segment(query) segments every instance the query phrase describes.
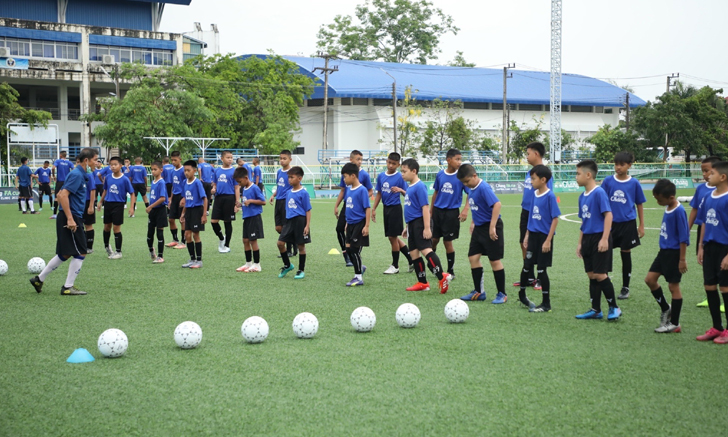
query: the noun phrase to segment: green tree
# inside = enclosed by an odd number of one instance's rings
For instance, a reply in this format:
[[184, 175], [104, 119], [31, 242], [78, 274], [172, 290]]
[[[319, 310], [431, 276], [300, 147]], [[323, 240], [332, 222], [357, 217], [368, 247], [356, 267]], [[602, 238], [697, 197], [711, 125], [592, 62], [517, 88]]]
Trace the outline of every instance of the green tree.
[[[407, 86], [404, 94], [404, 98], [397, 101], [397, 115], [395, 128], [397, 133], [397, 140], [395, 144], [392, 138], [392, 145], [395, 152], [399, 153], [404, 157], [416, 157], [419, 151], [419, 147], [421, 134], [419, 125], [417, 119], [422, 116], [422, 107], [417, 100], [415, 96], [418, 90], [413, 90], [411, 86]], [[389, 141], [381, 138], [379, 143], [386, 143]], [[386, 126], [380, 125], [379, 128], [384, 131]]]
[[511, 121], [509, 129], [510, 133], [510, 139], [508, 145], [508, 152], [507, 157], [509, 161], [518, 162], [526, 155], [526, 146], [532, 142], [542, 141], [544, 134], [542, 131], [543, 120], [534, 118], [535, 126], [529, 126], [524, 123], [520, 125], [514, 121]]
[[652, 149], [646, 148], [639, 140], [638, 134], [632, 131], [626, 131], [622, 129], [613, 127], [608, 124], [601, 127], [594, 135], [586, 140], [595, 146], [595, 160], [598, 162], [605, 162], [609, 163], [613, 162], [614, 155], [621, 151], [628, 151], [633, 153], [636, 162], [654, 162], [657, 157], [657, 149]]
[[333, 23], [321, 26], [318, 33], [317, 47], [321, 50], [354, 60], [379, 60], [387, 62], [427, 64], [428, 61], [437, 59], [437, 54], [441, 52], [439, 45], [441, 36], [449, 33], [456, 34], [459, 30], [453, 23], [452, 17], [443, 13], [441, 9], [433, 7], [433, 2], [425, 0], [367, 0], [364, 4], [356, 5], [354, 17], [337, 15]]
[[469, 67], [471, 68], [476, 66], [476, 64], [474, 63], [467, 62], [464, 56], [462, 51], [456, 51], [456, 55], [455, 58], [447, 63], [448, 66], [457, 67]]
[[7, 124], [12, 122], [29, 123], [32, 130], [37, 125], [44, 127], [48, 127], [48, 123], [52, 118], [52, 114], [46, 111], [31, 110], [23, 108], [18, 102], [19, 92], [7, 83], [0, 83], [0, 144], [4, 145], [0, 149], [0, 158], [7, 171], [8, 159], [6, 147], [8, 131]]
[[428, 113], [428, 119], [422, 127], [420, 152], [426, 156], [436, 156], [439, 152], [454, 148], [465, 150], [470, 149], [475, 138], [475, 134], [472, 121], [464, 119], [462, 115], [462, 101], [448, 101], [436, 99], [429, 104], [431, 109]]

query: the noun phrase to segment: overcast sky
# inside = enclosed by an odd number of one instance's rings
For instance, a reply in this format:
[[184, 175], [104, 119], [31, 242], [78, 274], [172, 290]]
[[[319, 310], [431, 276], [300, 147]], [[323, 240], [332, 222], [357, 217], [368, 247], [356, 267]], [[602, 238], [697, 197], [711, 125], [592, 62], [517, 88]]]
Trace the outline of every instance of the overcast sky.
[[[724, 51], [725, 38], [723, 29], [728, 18], [728, 0], [615, 0], [609, 1], [563, 0], [562, 72], [616, 80], [619, 85], [632, 87], [639, 97], [649, 101], [665, 91], [667, 74], [679, 72], [681, 81], [697, 86], [728, 87], [728, 56]], [[316, 52], [316, 35], [321, 25], [330, 23], [337, 14], [353, 15], [355, 6], [364, 0], [271, 0], [265, 1], [233, 0], [193, 0], [190, 6], [166, 5], [160, 30], [168, 32], [192, 31], [194, 22], [200, 22], [206, 31], [212, 22], [218, 25], [223, 53], [245, 54], [273, 52], [283, 55], [310, 55]], [[461, 29], [458, 35], [443, 36], [438, 63], [445, 63], [453, 58], [457, 50], [463, 51], [466, 59], [480, 67], [501, 67], [507, 63], [516, 63], [517, 68], [550, 71], [550, 0], [471, 1], [453, 0], [433, 0], [434, 5], [453, 17], [455, 25]]]

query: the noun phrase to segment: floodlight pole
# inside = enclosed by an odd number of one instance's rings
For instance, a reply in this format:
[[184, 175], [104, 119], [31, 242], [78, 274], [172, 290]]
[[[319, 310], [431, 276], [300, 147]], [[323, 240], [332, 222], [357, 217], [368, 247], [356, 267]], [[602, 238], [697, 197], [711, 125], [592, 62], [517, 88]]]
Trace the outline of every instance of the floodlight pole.
[[515, 64], [509, 64], [503, 67], [503, 123], [502, 140], [501, 163], [507, 163], [508, 143], [509, 132], [508, 129], [508, 121], [507, 98], [507, 87], [508, 69], [515, 68]]
[[322, 146], [324, 150], [328, 150], [328, 135], [327, 131], [328, 117], [328, 78], [329, 74], [338, 71], [338, 66], [334, 66], [333, 68], [329, 68], [329, 59], [338, 59], [335, 55], [319, 53], [320, 57], [324, 58], [325, 62], [325, 67], [323, 68], [317, 67], [313, 69], [313, 72], [320, 70], [324, 72], [324, 106], [323, 129], [323, 137]]
[[396, 79], [390, 74], [383, 69], [380, 68], [384, 73], [393, 79], [392, 91], [393, 103], [393, 135], [394, 153], [397, 153], [397, 107], [396, 84]]
[[562, 0], [552, 0], [551, 5], [551, 61], [550, 84], [550, 146], [549, 155], [551, 162], [556, 163], [561, 161], [562, 144], [561, 127], [562, 95]]

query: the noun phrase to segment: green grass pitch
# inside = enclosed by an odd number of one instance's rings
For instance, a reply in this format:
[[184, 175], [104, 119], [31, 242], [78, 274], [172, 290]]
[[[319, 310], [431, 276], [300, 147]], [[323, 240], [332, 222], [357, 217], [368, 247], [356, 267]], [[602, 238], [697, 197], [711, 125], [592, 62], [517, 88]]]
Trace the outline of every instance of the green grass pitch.
[[[625, 315], [617, 322], [575, 320], [573, 316], [589, 308], [586, 278], [581, 260], [574, 256], [579, 224], [561, 220], [554, 243], [554, 267], [550, 269], [553, 313], [533, 314], [517, 306], [512, 282], [518, 280], [521, 261], [517, 240], [520, 196], [502, 195], [506, 247], [505, 266], [511, 299], [506, 305], [493, 306], [494, 282], [486, 261], [487, 302], [470, 303], [470, 316], [465, 324], [449, 325], [442, 311], [447, 301], [470, 292], [472, 283], [466, 255], [469, 239], [466, 222], [456, 243], [456, 277], [447, 296], [439, 294], [430, 275], [433, 291], [416, 294], [404, 290], [415, 281], [414, 274], [382, 275], [392, 259], [381, 223], [372, 224], [372, 246], [363, 250], [366, 286], [349, 290], [343, 285], [354, 275], [339, 256], [326, 254], [336, 243], [332, 200], [313, 200], [312, 236], [305, 280], [279, 279], [271, 206], [264, 207], [265, 239], [261, 241], [263, 273], [252, 274], [234, 272], [243, 262], [241, 220], [235, 221], [232, 253], [220, 255], [212, 228], [203, 233], [204, 268], [193, 272], [179, 267], [188, 257], [187, 250], [165, 250], [165, 264], [151, 265], [146, 246], [146, 214], [142, 211], [123, 225], [124, 258], [113, 262], [103, 255], [101, 225], [97, 224], [97, 253], [88, 256], [76, 285], [90, 294], [84, 297], [59, 297], [68, 265], [50, 275], [40, 296], [28, 284], [27, 261], [37, 255], [48, 261], [55, 252], [55, 224], [47, 207], [39, 216], [20, 215], [13, 204], [0, 206], [0, 256], [11, 268], [0, 280], [0, 434], [5, 435], [563, 435], [723, 435], [724, 365], [728, 348], [694, 340], [711, 325], [708, 310], [694, 305], [703, 299], [702, 274], [689, 247], [689, 271], [683, 278], [683, 334], [662, 335], [652, 332], [659, 323], [659, 309], [642, 280], [657, 250], [658, 232], [650, 229], [633, 254], [632, 298], [621, 303]], [[95, 346], [100, 332], [113, 327], [126, 332], [130, 347], [123, 358], [104, 359]], [[173, 329], [184, 320], [196, 321], [204, 331], [202, 343], [196, 350], [179, 350], [173, 339]], [[243, 320], [252, 315], [264, 316], [272, 331], [263, 344], [245, 345], [239, 331]], [[294, 317], [305, 310], [318, 316], [320, 332], [311, 340], [296, 339], [290, 326]], [[369, 306], [377, 315], [377, 325], [371, 333], [355, 333], [348, 318], [357, 306]], [[399, 329], [393, 316], [397, 307], [407, 301], [416, 304], [423, 314], [418, 328]], [[647, 192], [646, 227], [659, 228], [662, 211]], [[88, 349], [98, 360], [87, 364], [66, 364], [65, 359], [79, 346]], [[577, 194], [561, 194], [562, 213], [577, 213]], [[621, 262], [616, 252], [613, 279], [617, 291], [621, 286]], [[538, 292], [529, 291], [530, 298], [539, 302]]]

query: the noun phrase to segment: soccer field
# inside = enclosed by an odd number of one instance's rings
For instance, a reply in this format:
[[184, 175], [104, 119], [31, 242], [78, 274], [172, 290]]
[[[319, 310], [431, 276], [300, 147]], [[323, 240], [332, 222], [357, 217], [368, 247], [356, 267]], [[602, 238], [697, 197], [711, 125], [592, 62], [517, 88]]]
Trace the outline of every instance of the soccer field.
[[[657, 251], [662, 210], [646, 192], [646, 236], [634, 251], [631, 299], [619, 302], [624, 312], [620, 321], [575, 320], [575, 315], [589, 309], [588, 281], [575, 251], [578, 235], [577, 194], [561, 194], [561, 209], [567, 220], [560, 220], [554, 242], [554, 267], [550, 269], [553, 312], [535, 314], [517, 306], [517, 282], [522, 263], [518, 240], [520, 195], [502, 195], [506, 251], [504, 262], [511, 300], [504, 305], [491, 305], [495, 283], [485, 260], [487, 302], [469, 302], [470, 318], [463, 324], [448, 324], [443, 312], [446, 302], [473, 290], [467, 256], [469, 219], [456, 242], [456, 278], [446, 295], [440, 295], [429, 271], [432, 292], [405, 292], [417, 279], [405, 270], [394, 277], [381, 274], [392, 261], [381, 223], [371, 224], [371, 246], [363, 251], [365, 286], [351, 289], [344, 286], [354, 275], [341, 256], [326, 254], [337, 245], [332, 200], [315, 199], [305, 280], [276, 277], [282, 262], [277, 257], [271, 205], [264, 207], [265, 239], [260, 241], [262, 273], [237, 273], [234, 269], [244, 263], [240, 217], [234, 224], [233, 252], [220, 255], [211, 226], [202, 234], [204, 268], [197, 270], [179, 268], [189, 258], [186, 250], [165, 249], [165, 264], [151, 265], [146, 244], [146, 213], [141, 209], [133, 220], [125, 217], [123, 259], [109, 261], [103, 253], [101, 224], [97, 224], [95, 253], [88, 256], [76, 284], [89, 296], [63, 297], [58, 294], [66, 276], [67, 263], [49, 276], [39, 296], [30, 285], [26, 264], [31, 257], [53, 258], [55, 246], [55, 224], [47, 207], [39, 216], [21, 215], [15, 205], [0, 205], [0, 256], [11, 268], [0, 280], [1, 435], [474, 435], [725, 435], [723, 374], [728, 348], [694, 340], [711, 325], [708, 310], [694, 306], [705, 297], [693, 245], [688, 248], [688, 272], [681, 283], [684, 299], [681, 334], [656, 334], [660, 312], [643, 279]], [[127, 334], [130, 345], [125, 357], [103, 359], [95, 345], [100, 332], [117, 327]], [[199, 348], [181, 351], [172, 339], [175, 326], [188, 319], [197, 322], [204, 332]], [[271, 333], [263, 344], [245, 344], [239, 331], [243, 321], [254, 314], [266, 318]], [[311, 340], [297, 339], [290, 328], [293, 318], [303, 310], [317, 315], [321, 327]], [[357, 306], [370, 306], [378, 317], [373, 332], [356, 333], [348, 318]], [[399, 329], [394, 316], [396, 308], [407, 301], [418, 305], [423, 317], [415, 329]], [[65, 358], [82, 346], [97, 358], [92, 364], [67, 364]], [[622, 286], [620, 257], [615, 251], [613, 280], [617, 291]], [[529, 297], [538, 303], [541, 293], [529, 288]], [[438, 251], [446, 265], [442, 245]]]

